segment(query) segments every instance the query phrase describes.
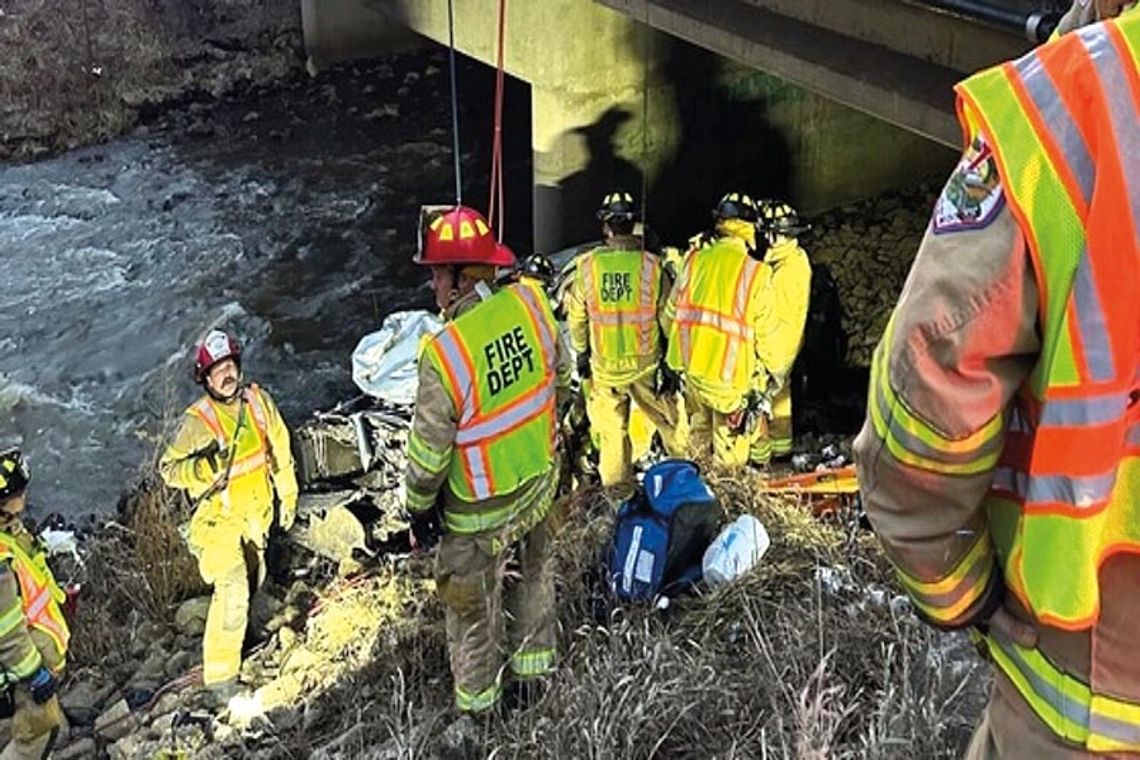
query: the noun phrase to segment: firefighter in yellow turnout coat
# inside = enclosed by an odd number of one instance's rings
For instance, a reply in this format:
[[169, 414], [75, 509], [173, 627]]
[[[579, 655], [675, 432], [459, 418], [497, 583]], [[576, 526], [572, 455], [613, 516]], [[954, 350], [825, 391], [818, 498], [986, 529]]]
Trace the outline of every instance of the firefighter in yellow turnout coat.
[[770, 406], [771, 410], [767, 434], [760, 433], [752, 443], [750, 460], [753, 464], [764, 465], [772, 458], [791, 454], [793, 443], [791, 370], [802, 345], [811, 291], [811, 266], [807, 255], [797, 242], [797, 236], [809, 229], [792, 207], [780, 201], [769, 200], [760, 202], [760, 229], [766, 251], [763, 260], [771, 269], [768, 297], [770, 301], [769, 319], [760, 340], [761, 360], [770, 376], [767, 394], [771, 396]]
[[0, 450], [0, 662], [15, 708], [11, 729], [11, 740], [0, 754], [0, 760], [36, 759], [46, 757], [63, 722], [63, 717], [56, 694], [57, 683], [64, 666], [70, 634], [60, 606], [66, 597], [46, 565], [46, 551], [24, 526], [21, 517], [26, 507], [25, 493], [30, 476], [19, 449]]
[[[288, 430], [270, 395], [256, 385], [241, 387], [240, 347], [233, 335], [213, 329], [195, 349], [194, 377], [208, 392], [185, 412], [179, 432], [164, 453], [159, 467], [167, 485], [185, 490], [196, 505], [188, 527], [187, 541], [205, 581], [214, 586], [203, 642], [203, 681], [224, 701], [236, 692], [251, 591], [264, 579], [264, 549], [275, 518], [286, 531], [293, 525], [298, 491]], [[274, 494], [279, 502], [279, 514], [274, 515]]]
[[658, 382], [658, 370], [663, 357], [659, 315], [672, 284], [657, 256], [643, 250], [641, 240], [632, 234], [637, 216], [631, 195], [619, 192], [606, 196], [598, 213], [605, 238], [604, 245], [580, 257], [576, 274], [565, 300], [571, 344], [578, 356], [579, 377], [592, 379], [587, 402], [587, 411], [592, 429], [599, 435], [600, 475], [603, 486], [628, 486], [632, 484], [630, 424], [631, 402], [636, 404], [660, 433], [667, 453], [672, 456], [685, 456], [688, 445], [688, 429], [676, 385]]
[[406, 497], [416, 543], [428, 547], [443, 533], [437, 560], [437, 587], [446, 610], [446, 627], [457, 709], [477, 714], [497, 706], [503, 691], [502, 674], [507, 660], [515, 684], [537, 685], [553, 666], [555, 649], [554, 587], [549, 565], [552, 537], [550, 514], [558, 478], [555, 449], [556, 409], [569, 388], [570, 364], [544, 291], [530, 278], [495, 289], [495, 268], [513, 264], [513, 254], [495, 241], [484, 218], [469, 208], [456, 207], [434, 219], [418, 263], [430, 266], [437, 301], [449, 323], [421, 352], [415, 417], [409, 440]]
[[689, 253], [662, 313], [662, 327], [668, 337], [667, 366], [684, 374], [686, 384], [685, 403], [690, 414], [692, 450], [697, 456], [712, 450], [718, 463], [730, 466], [747, 465], [752, 440], [763, 433], [766, 420], [759, 405], [769, 385], [769, 373], [763, 362], [763, 337], [770, 320], [770, 299], [766, 296], [772, 269], [755, 257], [755, 231], [759, 213], [753, 200], [747, 195], [732, 193], [722, 199], [714, 213], [717, 220], [716, 237], [709, 245]]

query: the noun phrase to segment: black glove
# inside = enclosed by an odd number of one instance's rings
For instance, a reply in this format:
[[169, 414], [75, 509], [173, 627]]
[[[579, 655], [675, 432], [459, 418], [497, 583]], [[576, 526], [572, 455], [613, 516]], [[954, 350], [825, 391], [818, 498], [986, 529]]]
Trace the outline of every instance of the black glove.
[[668, 366], [665, 362], [661, 362], [657, 369], [655, 388], [657, 395], [672, 395], [681, 392], [681, 377], [679, 373]]
[[202, 464], [209, 476], [216, 476], [225, 466], [225, 459], [228, 455], [228, 452], [222, 450], [216, 439], [205, 447], [198, 451], [193, 455], [195, 459]]
[[425, 551], [430, 550], [442, 538], [443, 531], [438, 511], [435, 507], [421, 512], [411, 512], [410, 517], [410, 529], [412, 536], [413, 548]]
[[58, 684], [56, 679], [46, 667], [40, 666], [29, 678], [24, 681], [30, 692], [33, 700], [36, 704], [43, 704], [50, 700], [56, 693]]
[[590, 363], [591, 355], [589, 350], [585, 350], [577, 355], [577, 373], [580, 380], [584, 380], [589, 379], [592, 375], [591, 365]]

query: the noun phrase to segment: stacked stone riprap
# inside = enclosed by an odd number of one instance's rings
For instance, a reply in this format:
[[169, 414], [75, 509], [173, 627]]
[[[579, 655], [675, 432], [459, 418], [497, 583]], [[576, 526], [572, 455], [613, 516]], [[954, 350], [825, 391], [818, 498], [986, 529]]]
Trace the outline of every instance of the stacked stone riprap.
[[928, 224], [937, 189], [928, 184], [917, 188], [895, 192], [829, 211], [812, 219], [813, 228], [801, 241], [814, 266], [826, 265], [836, 282], [843, 309], [843, 327], [848, 337], [847, 363], [854, 366], [868, 366], [875, 347], [881, 336], [904, 283]]

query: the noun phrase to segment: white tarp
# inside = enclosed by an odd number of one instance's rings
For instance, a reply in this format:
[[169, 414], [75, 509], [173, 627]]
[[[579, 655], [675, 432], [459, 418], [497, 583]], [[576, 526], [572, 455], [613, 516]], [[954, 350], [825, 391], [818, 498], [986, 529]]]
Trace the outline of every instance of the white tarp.
[[421, 338], [426, 335], [434, 335], [442, 329], [444, 323], [436, 316], [424, 310], [395, 312], [387, 316], [379, 330], [363, 337], [352, 354], [353, 381], [364, 393], [391, 404], [410, 405], [414, 403], [417, 389], [417, 357]]

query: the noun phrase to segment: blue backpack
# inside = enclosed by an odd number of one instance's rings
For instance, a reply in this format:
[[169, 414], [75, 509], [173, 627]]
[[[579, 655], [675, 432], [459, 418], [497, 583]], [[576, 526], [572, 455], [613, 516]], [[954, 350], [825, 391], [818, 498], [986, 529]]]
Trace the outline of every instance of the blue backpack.
[[670, 459], [650, 466], [637, 493], [619, 507], [608, 565], [609, 585], [615, 596], [622, 600], [651, 601], [660, 595], [677, 595], [701, 579], [702, 554], [716, 536], [723, 517], [723, 509], [701, 476], [698, 466], [690, 460]]

